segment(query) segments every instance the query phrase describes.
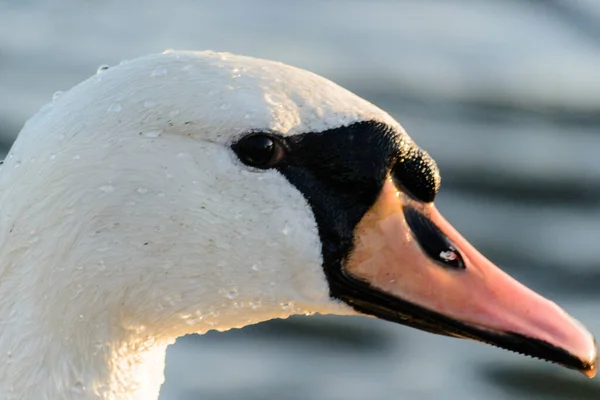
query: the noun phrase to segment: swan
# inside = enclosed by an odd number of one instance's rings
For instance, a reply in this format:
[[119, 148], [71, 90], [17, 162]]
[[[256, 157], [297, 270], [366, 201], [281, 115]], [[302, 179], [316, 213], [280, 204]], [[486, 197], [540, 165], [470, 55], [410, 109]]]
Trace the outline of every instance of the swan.
[[391, 115], [319, 75], [276, 62], [216, 52], [169, 51], [139, 58], [105, 69], [54, 99], [25, 124], [0, 169], [0, 394], [3, 399], [82, 399], [147, 400], [157, 398], [162, 381], [166, 347], [184, 334], [226, 330], [295, 314], [367, 315], [439, 334], [475, 340], [553, 362], [594, 376], [597, 366], [596, 342], [586, 328], [554, 304], [513, 280], [473, 248], [438, 212], [433, 203], [441, 179], [434, 160], [416, 145]]

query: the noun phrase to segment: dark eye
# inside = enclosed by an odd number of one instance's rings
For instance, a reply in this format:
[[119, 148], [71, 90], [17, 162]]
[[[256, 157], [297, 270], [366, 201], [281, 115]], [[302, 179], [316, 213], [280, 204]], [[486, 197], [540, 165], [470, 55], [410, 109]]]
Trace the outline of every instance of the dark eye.
[[247, 165], [261, 169], [268, 169], [273, 167], [285, 158], [286, 149], [281, 140], [272, 136], [263, 134], [252, 134], [241, 139], [231, 146], [232, 148], [242, 162]]
[[423, 214], [411, 207], [404, 207], [404, 214], [406, 221], [416, 240], [423, 251], [433, 260], [444, 267], [461, 270], [466, 268], [462, 256], [455, 246], [433, 222]]

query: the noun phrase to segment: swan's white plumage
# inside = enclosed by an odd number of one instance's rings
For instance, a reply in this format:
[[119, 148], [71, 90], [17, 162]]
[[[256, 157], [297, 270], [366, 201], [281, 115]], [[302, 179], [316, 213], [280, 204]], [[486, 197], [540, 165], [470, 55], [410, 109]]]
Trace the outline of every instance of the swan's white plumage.
[[329, 81], [311, 73], [274, 62], [218, 53], [169, 52], [140, 58], [106, 70], [69, 90], [28, 121], [0, 169], [0, 391], [1, 398], [54, 399], [154, 399], [161, 385], [165, 346], [184, 333], [239, 327], [264, 320], [308, 312], [351, 314], [350, 308], [330, 299], [321, 265], [320, 244], [313, 215], [303, 196], [276, 171], [251, 171], [237, 160], [229, 148], [230, 141], [251, 130], [274, 131], [287, 135], [338, 127], [362, 120], [378, 120], [397, 126], [393, 119], [374, 106]]

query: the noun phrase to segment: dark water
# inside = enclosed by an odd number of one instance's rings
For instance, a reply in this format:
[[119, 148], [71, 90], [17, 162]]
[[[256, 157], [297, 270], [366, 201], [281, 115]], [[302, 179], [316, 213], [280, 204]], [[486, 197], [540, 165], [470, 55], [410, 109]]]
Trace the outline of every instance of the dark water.
[[[530, 287], [556, 300], [600, 337], [600, 260], [597, 243], [600, 236], [600, 22], [600, 4], [593, 0], [565, 1], [362, 1], [249, 2], [155, 1], [0, 1], [0, 142], [7, 148], [24, 121], [51, 98], [53, 92], [65, 89], [94, 73], [99, 64], [115, 64], [124, 59], [169, 48], [222, 50], [281, 60], [327, 76], [387, 110], [403, 124], [415, 140], [435, 157], [442, 171], [443, 187], [437, 201], [439, 209], [483, 252]], [[558, 367], [474, 343], [433, 336], [396, 325], [364, 318], [298, 317], [283, 321], [274, 321], [239, 330], [182, 338], [169, 350], [165, 383], [161, 399], [287, 399], [291, 400], [438, 399], [600, 399], [600, 384]]]

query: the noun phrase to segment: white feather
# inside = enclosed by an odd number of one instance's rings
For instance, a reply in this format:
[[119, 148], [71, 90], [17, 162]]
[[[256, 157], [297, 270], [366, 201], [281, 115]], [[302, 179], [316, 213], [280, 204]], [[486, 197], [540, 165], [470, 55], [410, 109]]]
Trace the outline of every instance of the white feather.
[[398, 126], [385, 112], [316, 74], [273, 62], [213, 52], [169, 52], [140, 58], [99, 73], [66, 92], [26, 123], [0, 171], [0, 397], [7, 399], [156, 399], [163, 377], [165, 347], [180, 335], [212, 329], [223, 330], [298, 313], [352, 314], [350, 308], [330, 299], [321, 264], [320, 245], [315, 219], [303, 196], [276, 171], [252, 171], [238, 161], [228, 146], [232, 140], [251, 130], [273, 131], [289, 135], [338, 127], [362, 120], [377, 120]]

